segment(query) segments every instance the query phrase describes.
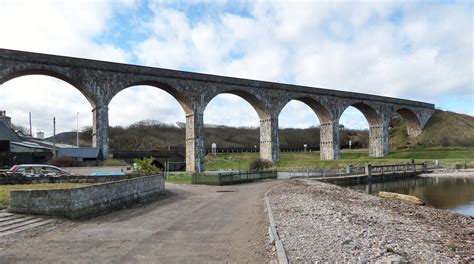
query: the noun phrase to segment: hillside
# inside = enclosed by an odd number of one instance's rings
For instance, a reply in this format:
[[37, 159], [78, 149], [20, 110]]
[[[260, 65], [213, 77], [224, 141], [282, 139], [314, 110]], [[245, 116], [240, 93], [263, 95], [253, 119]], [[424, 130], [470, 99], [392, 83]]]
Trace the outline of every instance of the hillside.
[[[169, 146], [184, 146], [185, 133], [184, 124], [165, 124], [152, 120], [144, 120], [125, 127], [116, 126], [109, 129], [110, 137], [110, 148], [113, 150], [154, 150], [165, 149]], [[218, 147], [229, 148], [234, 148], [245, 147], [252, 148], [259, 145], [259, 129], [252, 127], [234, 127], [210, 125], [206, 125], [204, 129], [205, 147], [210, 148], [212, 143], [216, 143]], [[280, 129], [280, 147], [298, 147], [302, 148], [304, 144], [310, 146], [319, 146], [319, 127], [312, 127], [304, 129], [290, 128]], [[368, 140], [368, 132], [363, 130], [355, 130], [345, 129], [340, 131], [341, 145], [347, 145], [350, 137], [353, 148], [366, 148]], [[81, 146], [85, 146], [91, 142], [92, 138], [92, 131], [90, 126], [81, 132]], [[73, 138], [64, 139], [64, 142], [75, 141], [75, 133]]]
[[[408, 137], [404, 120], [400, 117], [393, 118], [390, 127], [390, 145], [392, 150], [403, 149], [446, 148], [465, 148], [474, 147], [474, 117], [445, 111], [437, 111], [430, 120], [421, 135], [414, 138]], [[152, 120], [144, 120], [125, 127], [110, 127], [110, 149], [115, 150], [150, 150], [165, 149], [169, 146], [184, 146], [185, 131], [184, 124], [165, 124]], [[205, 127], [205, 147], [209, 149], [212, 143], [216, 143], [218, 147], [252, 147], [259, 144], [259, 129], [251, 127], [233, 127], [210, 125]], [[304, 129], [290, 128], [280, 129], [280, 147], [302, 147], [305, 143], [309, 146], [319, 146], [319, 126]], [[347, 144], [351, 139], [353, 148], [367, 148], [368, 142], [368, 130], [362, 130], [340, 129], [340, 144], [342, 148], [348, 148]], [[77, 135], [74, 131], [57, 134], [57, 142], [75, 144]], [[92, 131], [89, 126], [81, 132], [81, 146], [89, 146], [92, 139]]]
[[[74, 131], [75, 132], [70, 131], [72, 132], [62, 132], [55, 135], [56, 142], [63, 143], [63, 144], [76, 145], [77, 135], [78, 134]], [[53, 136], [43, 139], [47, 141], [53, 142]]]
[[391, 123], [390, 140], [391, 149], [399, 149], [416, 148], [420, 149], [427, 148], [436, 148], [447, 147], [454, 148], [458, 147], [465, 148], [469, 148], [474, 147], [474, 117], [472, 116], [446, 111], [437, 110], [428, 122], [421, 135], [415, 138], [411, 138], [407, 136], [405, 122], [399, 118], [394, 118]]

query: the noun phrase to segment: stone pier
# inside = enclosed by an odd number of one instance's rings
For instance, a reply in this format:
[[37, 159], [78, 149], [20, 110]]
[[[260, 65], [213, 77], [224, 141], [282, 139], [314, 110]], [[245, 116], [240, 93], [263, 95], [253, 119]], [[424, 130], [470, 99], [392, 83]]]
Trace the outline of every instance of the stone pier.
[[274, 117], [267, 117], [269, 118], [264, 118], [260, 120], [260, 158], [275, 162], [279, 160], [279, 153], [278, 122], [278, 118]]
[[320, 130], [320, 160], [332, 160], [339, 159], [339, 129], [337, 121], [331, 121], [329, 122], [321, 123]]

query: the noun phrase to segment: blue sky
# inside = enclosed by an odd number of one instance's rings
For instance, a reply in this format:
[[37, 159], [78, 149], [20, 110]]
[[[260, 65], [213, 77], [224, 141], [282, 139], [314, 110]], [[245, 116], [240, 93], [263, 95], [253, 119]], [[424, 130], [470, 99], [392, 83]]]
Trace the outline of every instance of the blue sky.
[[[288, 83], [397, 97], [434, 103], [438, 108], [474, 115], [473, 54], [473, 3], [468, 1], [233, 1], [103, 0], [99, 1], [59, 0], [0, 0], [0, 35], [0, 48], [15, 49], [128, 63], [238, 77]], [[28, 126], [28, 111], [33, 113], [33, 130], [42, 130], [50, 134], [52, 117], [57, 116], [59, 132], [75, 129], [77, 111], [81, 127], [92, 124], [91, 107], [83, 96], [67, 83], [43, 76], [28, 76], [12, 80], [0, 86], [0, 108], [4, 108], [18, 125]], [[184, 121], [184, 112], [174, 98], [159, 89], [148, 87], [133, 87], [120, 93], [109, 105], [111, 125], [125, 125], [144, 119], [154, 119], [169, 123]], [[205, 112], [205, 123], [210, 124], [226, 124], [236, 126], [259, 126], [258, 118], [251, 106], [242, 99], [231, 95], [220, 95], [211, 102]], [[319, 124], [316, 115], [304, 104], [292, 101], [280, 114], [280, 127], [306, 127]], [[352, 128], [367, 128], [367, 122], [359, 111], [349, 108], [341, 118], [341, 123]]]

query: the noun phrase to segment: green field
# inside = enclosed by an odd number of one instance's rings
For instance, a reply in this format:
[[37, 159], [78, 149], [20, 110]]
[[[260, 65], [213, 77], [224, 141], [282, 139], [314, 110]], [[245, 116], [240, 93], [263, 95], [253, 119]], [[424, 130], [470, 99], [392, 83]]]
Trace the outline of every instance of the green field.
[[166, 182], [168, 182], [178, 184], [191, 184], [192, 182], [192, 178], [191, 174], [187, 173], [179, 173], [177, 174], [170, 174], [166, 176]]
[[[468, 162], [474, 162], [474, 149], [435, 149], [431, 150], [421, 150], [399, 151], [394, 151], [385, 157], [379, 158], [370, 158], [367, 151], [342, 151], [340, 160], [319, 160], [319, 152], [286, 152], [280, 154], [280, 161], [277, 162], [277, 169], [284, 169], [311, 168], [324, 167], [337, 167], [341, 165], [352, 164], [363, 164], [367, 163], [374, 164], [387, 164], [411, 162], [411, 158], [418, 162], [439, 160], [449, 164], [464, 163], [467, 158]], [[206, 170], [226, 170], [230, 169], [237, 170], [247, 170], [251, 161], [260, 155], [257, 153], [223, 153], [215, 156], [209, 155], [206, 156]]]
[[89, 184], [71, 183], [65, 183], [51, 184], [47, 183], [49, 184], [34, 184], [4, 185], [0, 185], [0, 210], [3, 209], [7, 208], [9, 203], [10, 197], [10, 191], [17, 190], [21, 190], [54, 189], [67, 189], [79, 187], [84, 186]]

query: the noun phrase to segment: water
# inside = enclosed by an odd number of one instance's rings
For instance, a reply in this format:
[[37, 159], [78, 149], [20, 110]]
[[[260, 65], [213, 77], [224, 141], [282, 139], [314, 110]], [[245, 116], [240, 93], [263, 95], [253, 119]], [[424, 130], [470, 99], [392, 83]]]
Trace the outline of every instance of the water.
[[388, 182], [356, 185], [350, 186], [350, 188], [372, 194], [376, 194], [380, 191], [394, 192], [411, 195], [421, 198], [429, 206], [441, 209], [446, 209], [463, 215], [474, 216], [474, 177], [468, 178], [416, 177], [418, 178], [402, 179]]

